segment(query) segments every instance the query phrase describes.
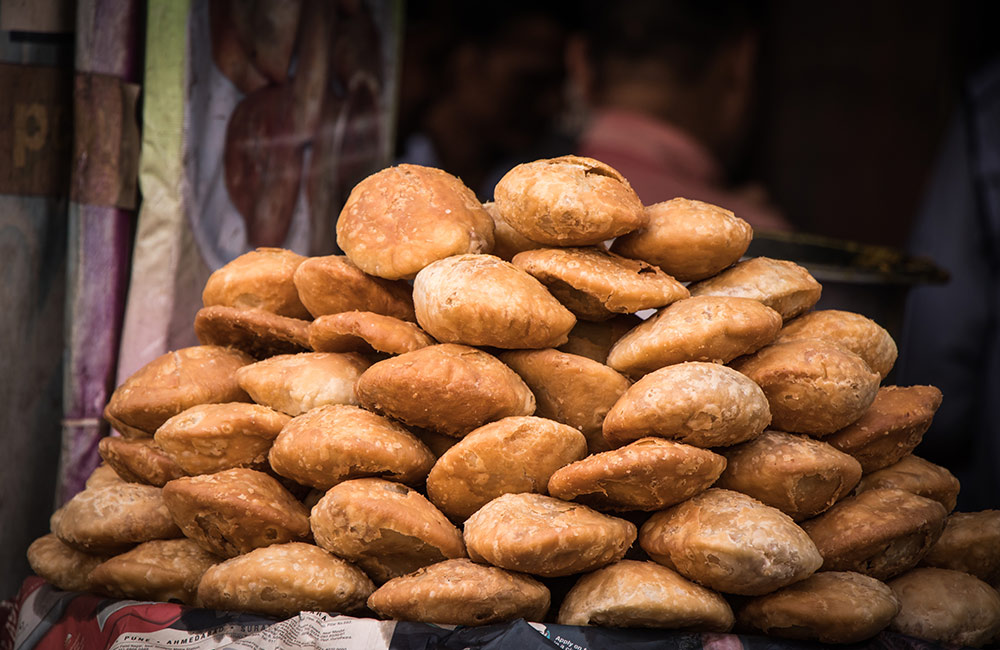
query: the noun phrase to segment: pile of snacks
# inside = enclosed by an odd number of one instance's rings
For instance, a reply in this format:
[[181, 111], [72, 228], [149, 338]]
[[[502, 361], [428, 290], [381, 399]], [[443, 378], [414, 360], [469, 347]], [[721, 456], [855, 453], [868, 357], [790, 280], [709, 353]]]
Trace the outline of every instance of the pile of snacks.
[[[498, 183], [495, 203], [482, 206], [459, 180], [439, 170], [401, 164], [357, 184], [338, 221], [338, 242], [347, 255], [309, 258], [273, 248], [247, 253], [211, 275], [194, 327], [203, 345], [169, 353], [149, 363], [114, 392], [105, 416], [122, 435], [101, 441], [102, 465], [79, 495], [52, 516], [52, 532], [28, 550], [35, 571], [61, 588], [284, 616], [303, 610], [325, 610], [449, 624], [476, 625], [523, 618], [573, 624], [725, 632], [733, 629], [832, 643], [860, 642], [887, 628], [938, 642], [982, 646], [1000, 633], [1000, 511], [951, 514], [960, 485], [948, 471], [912, 455], [942, 399], [933, 386], [880, 386], [896, 359], [896, 346], [885, 329], [861, 315], [814, 308], [822, 288], [803, 267], [766, 257], [739, 261], [753, 236], [748, 225], [726, 210], [683, 198], [644, 208], [623, 177], [597, 160], [565, 157], [517, 166]], [[657, 309], [646, 321], [633, 314]]]

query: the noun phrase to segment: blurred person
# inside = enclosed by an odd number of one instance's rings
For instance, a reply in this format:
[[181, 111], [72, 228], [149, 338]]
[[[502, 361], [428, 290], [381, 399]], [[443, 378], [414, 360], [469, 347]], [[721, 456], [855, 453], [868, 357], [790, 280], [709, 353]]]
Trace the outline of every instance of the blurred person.
[[411, 6], [401, 84], [400, 143], [397, 161], [439, 167], [459, 177], [484, 200], [491, 199], [495, 183], [514, 164], [541, 157], [568, 153], [570, 141], [551, 141], [554, 125], [564, 106], [566, 68], [564, 55], [568, 30], [562, 18], [569, 14], [561, 2], [541, 3], [519, 0], [502, 3], [466, 3], [439, 1]]
[[636, 0], [624, 3], [594, 3], [582, 39], [571, 43], [567, 58], [576, 90], [590, 111], [579, 138], [577, 153], [604, 161], [622, 173], [647, 205], [678, 197], [701, 200], [728, 208], [756, 228], [767, 230], [787, 230], [791, 226], [769, 201], [760, 185], [736, 189], [726, 187], [725, 165], [737, 159], [749, 126], [754, 92], [760, 10], [756, 3], [730, 0]]
[[996, 403], [1000, 396], [1000, 57], [971, 79], [958, 113], [947, 134], [930, 184], [912, 230], [909, 252], [930, 258], [950, 272], [949, 284], [914, 288], [909, 295], [897, 371], [900, 385], [929, 384], [939, 387], [945, 398], [916, 454], [951, 470], [961, 481], [957, 510], [968, 511], [1000, 507], [1000, 422], [996, 414]]

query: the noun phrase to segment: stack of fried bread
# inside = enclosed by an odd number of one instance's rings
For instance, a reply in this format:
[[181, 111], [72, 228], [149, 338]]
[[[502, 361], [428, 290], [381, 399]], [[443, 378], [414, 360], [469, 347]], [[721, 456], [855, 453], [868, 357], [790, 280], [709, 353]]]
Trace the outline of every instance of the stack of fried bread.
[[743, 257], [752, 236], [750, 226], [727, 210], [682, 198], [644, 207], [621, 174], [596, 160], [570, 156], [516, 166], [496, 186], [495, 202], [482, 206], [460, 180], [438, 170], [403, 164], [377, 173], [356, 185], [337, 223], [338, 242], [347, 255], [308, 258], [280, 249], [257, 249], [213, 273], [193, 327], [202, 345], [170, 352], [145, 366], [114, 391], [105, 415], [118, 433], [101, 441], [103, 464], [80, 493], [52, 516], [52, 531], [28, 550], [34, 570], [60, 588], [283, 616], [310, 609], [446, 624], [478, 625], [522, 618], [566, 624], [768, 634], [829, 643], [855, 643], [888, 628], [943, 644], [984, 645], [1000, 632], [1000, 511], [950, 514], [960, 485], [948, 471], [913, 455], [943, 397], [935, 387], [882, 385], [897, 357], [888, 332], [862, 314], [814, 309], [822, 288], [807, 270], [789, 261]]

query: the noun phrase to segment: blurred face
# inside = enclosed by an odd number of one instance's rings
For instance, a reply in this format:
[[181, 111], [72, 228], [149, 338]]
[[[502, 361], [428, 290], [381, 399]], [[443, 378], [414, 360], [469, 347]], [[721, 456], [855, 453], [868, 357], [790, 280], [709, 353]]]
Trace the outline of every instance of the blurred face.
[[541, 17], [527, 17], [513, 23], [505, 34], [501, 34], [492, 47], [477, 48], [470, 56], [472, 64], [467, 66], [462, 85], [463, 109], [476, 118], [496, 148], [507, 151], [517, 151], [529, 146], [542, 136], [562, 110], [565, 78], [565, 33], [561, 26]]

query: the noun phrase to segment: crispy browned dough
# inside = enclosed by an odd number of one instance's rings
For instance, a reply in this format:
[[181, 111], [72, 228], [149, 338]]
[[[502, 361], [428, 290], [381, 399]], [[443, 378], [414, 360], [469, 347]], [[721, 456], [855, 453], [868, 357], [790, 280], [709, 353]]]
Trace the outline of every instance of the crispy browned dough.
[[513, 258], [512, 263], [542, 282], [561, 303], [582, 320], [603, 321], [618, 313], [634, 313], [642, 310], [662, 307], [689, 296], [688, 289], [654, 265], [606, 252], [602, 247], [581, 248], [551, 248], [532, 250], [520, 253]]
[[309, 321], [281, 316], [261, 310], [243, 309], [217, 305], [203, 308], [196, 313], [194, 324], [195, 334], [203, 345], [215, 345], [226, 346], [240, 350], [257, 359], [261, 359], [280, 354], [288, 354], [311, 350], [308, 337]]
[[901, 603], [901, 610], [888, 627], [892, 630], [913, 637], [950, 646], [980, 647], [995, 639], [1000, 632], [1000, 594], [978, 578], [961, 572], [935, 568], [920, 568], [909, 571], [888, 583]]
[[82, 552], [67, 545], [54, 534], [50, 533], [32, 541], [27, 550], [27, 558], [32, 571], [59, 589], [67, 591], [91, 591], [92, 584], [89, 578], [91, 570], [107, 559], [108, 555], [94, 555]]
[[604, 436], [613, 447], [647, 436], [662, 437], [701, 447], [727, 446], [751, 439], [760, 434], [771, 421], [767, 399], [759, 387], [745, 376], [727, 367], [713, 363], [689, 362], [665, 367], [647, 375], [631, 386], [610, 410], [603, 424]]
[[115, 598], [162, 601], [176, 601], [189, 605], [197, 605], [196, 596], [199, 582], [207, 569], [223, 559], [206, 551], [190, 538], [167, 540], [153, 540], [142, 544], [131, 550], [107, 560], [92, 570], [90, 577], [94, 590]]
[[262, 468], [266, 465], [268, 452], [281, 429], [291, 418], [268, 407], [250, 403], [228, 403], [195, 406], [169, 419], [157, 429], [154, 438], [163, 451], [190, 475], [209, 474], [236, 467]]
[[726, 465], [725, 457], [708, 450], [659, 438], [643, 438], [621, 448], [592, 455], [559, 469], [549, 478], [548, 489], [549, 495], [568, 501], [576, 501], [601, 510], [659, 510], [683, 501], [708, 488], [718, 479]]
[[233, 468], [215, 474], [181, 478], [170, 482], [163, 489], [163, 499], [173, 519], [185, 534], [207, 551], [223, 557], [232, 557], [269, 544], [307, 540], [310, 533], [308, 511], [277, 480], [261, 472], [244, 468]]
[[410, 285], [404, 281], [391, 281], [366, 274], [345, 256], [337, 255], [307, 258], [296, 270], [293, 279], [300, 298], [313, 317], [351, 311], [368, 311], [409, 321], [415, 321]]
[[732, 626], [734, 618], [728, 603], [721, 595], [692, 582], [667, 567], [648, 561], [622, 560], [580, 578], [566, 596], [559, 611], [558, 622], [563, 625], [601, 626], [620, 628], [654, 628], [684, 630], [699, 632], [727, 632]]
[[174, 461], [151, 439], [144, 438], [128, 439], [115, 436], [108, 436], [99, 441], [99, 452], [103, 460], [109, 464], [124, 481], [147, 484], [161, 487], [168, 481], [186, 475], [185, 471]]
[[811, 309], [821, 297], [821, 286], [805, 268], [791, 261], [757, 257], [740, 262], [713, 277], [688, 286], [692, 296], [714, 295], [752, 298], [776, 310], [787, 321]]
[[354, 353], [329, 353], [316, 352], [276, 356], [247, 366], [236, 372], [236, 378], [241, 386], [256, 402], [292, 416], [299, 415], [313, 408], [329, 404], [356, 404], [355, 383], [370, 364], [363, 357]]
[[888, 626], [900, 609], [900, 604], [892, 590], [885, 584], [873, 578], [858, 573], [823, 571], [772, 593], [749, 600], [738, 612], [738, 622], [741, 627], [758, 631], [770, 636], [790, 638], [832, 644], [856, 643], [872, 637]]
[[876, 398], [880, 379], [858, 355], [831, 343], [810, 339], [777, 343], [764, 347], [753, 355], [733, 361], [732, 367], [750, 378], [762, 388], [770, 406], [773, 429], [824, 437], [849, 425], [863, 416]]
[[377, 476], [413, 485], [425, 479], [436, 458], [421, 441], [402, 427], [378, 415], [352, 405], [328, 405], [313, 409], [291, 420], [277, 437], [269, 455], [270, 463], [274, 471], [301, 484], [324, 490], [344, 480], [369, 476]]
[[173, 520], [165, 504], [161, 488], [144, 484], [122, 482], [85, 490], [79, 493], [52, 515], [50, 522], [51, 530], [66, 544], [78, 550], [93, 554], [111, 554], [121, 552], [136, 544], [155, 539], [167, 539], [180, 537], [182, 533]]
[[588, 157], [563, 156], [518, 165], [509, 171], [498, 183], [494, 191], [496, 209], [500, 217], [520, 234], [533, 241], [554, 246], [582, 246], [593, 245], [642, 227], [646, 222], [646, 215], [641, 202], [624, 177], [610, 166]]
[[502, 353], [499, 358], [517, 373], [531, 390], [536, 400], [536, 415], [569, 425], [579, 430], [586, 438], [589, 451], [593, 454], [610, 448], [602, 433], [603, 420], [611, 408], [630, 385], [626, 378], [604, 364], [585, 357], [550, 349], [520, 350]]
[[423, 268], [435, 260], [466, 253], [487, 253], [493, 249], [493, 221], [472, 192], [461, 180], [441, 170], [412, 164], [401, 164], [375, 173], [356, 185], [345, 203], [336, 225], [338, 245], [352, 262], [368, 274], [387, 279], [411, 279]]
[[874, 489], [844, 499], [819, 516], [801, 523], [824, 557], [823, 569], [856, 571], [882, 580], [889, 579], [917, 565], [942, 533], [947, 513], [941, 503], [897, 489]]
[[418, 492], [401, 484], [375, 478], [348, 480], [331, 488], [311, 510], [311, 525], [317, 544], [328, 551], [357, 563], [378, 584], [444, 560], [465, 557], [466, 553], [461, 533], [434, 505]]
[[307, 319], [311, 316], [301, 301], [293, 281], [293, 276], [297, 268], [306, 258], [289, 250], [277, 248], [259, 248], [238, 257], [212, 273], [203, 290], [202, 298], [204, 307], [219, 305], [242, 309], [257, 309], [292, 318]]
[[624, 256], [644, 260], [659, 267], [681, 281], [696, 281], [715, 275], [738, 260], [745, 252], [752, 238], [752, 229], [746, 221], [737, 217], [729, 210], [704, 202], [682, 198], [673, 199], [645, 207], [647, 222], [643, 228], [619, 237], [612, 246], [612, 251]]
[[839, 500], [851, 492], [861, 478], [861, 466], [854, 458], [823, 442], [805, 436], [773, 431], [766, 431], [755, 439], [721, 451], [729, 462], [715, 486], [741, 492], [782, 511], [797, 521], [812, 517], [826, 510]]
[[778, 334], [778, 341], [814, 338], [835, 343], [853, 352], [865, 360], [869, 367], [884, 379], [892, 368], [897, 357], [897, 347], [890, 334], [874, 321], [860, 314], [839, 310], [821, 310], [804, 314], [787, 323]]
[[635, 539], [636, 529], [632, 522], [602, 514], [588, 507], [533, 493], [504, 494], [485, 505], [465, 522], [464, 535], [470, 558], [475, 561], [484, 561], [502, 568], [547, 577], [563, 576], [591, 571], [621, 559]]
[[728, 362], [742, 355], [749, 354], [772, 342], [781, 326], [782, 318], [777, 312], [754, 299], [734, 297], [700, 296], [678, 301], [668, 306], [621, 337], [609, 351], [607, 359], [608, 365], [630, 376], [640, 376], [665, 366], [689, 361]]
[[160, 425], [172, 416], [198, 404], [228, 402], [249, 402], [250, 398], [236, 381], [236, 371], [254, 360], [243, 352], [217, 346], [194, 346], [166, 353], [150, 362], [123, 382], [113, 393], [104, 411], [105, 418], [126, 437], [151, 436]]
[[550, 595], [548, 588], [531, 577], [490, 566], [474, 563], [465, 557], [443, 561], [420, 569], [410, 574], [392, 579], [380, 587], [369, 597], [368, 606], [385, 618], [449, 625], [473, 626], [507, 622], [521, 618], [530, 621], [542, 621], [549, 609]]
[[955, 508], [960, 487], [958, 479], [948, 470], [911, 454], [904, 457], [894, 464], [874, 472], [862, 478], [857, 487], [857, 492], [880, 488], [895, 488], [904, 490], [940, 502], [949, 513]]
[[483, 202], [483, 207], [494, 221], [494, 247], [491, 253], [509, 262], [517, 254], [523, 251], [546, 247], [545, 245], [530, 240], [519, 233], [502, 219], [499, 215], [494, 202]]
[[986, 510], [978, 512], [954, 513], [947, 518], [944, 531], [922, 561], [923, 565], [962, 571], [971, 574], [1000, 590], [1000, 510]]
[[727, 593], [746, 595], [761, 595], [806, 578], [822, 566], [823, 559], [808, 535], [785, 514], [748, 496], [729, 490], [711, 488], [686, 501], [655, 514], [641, 527], [638, 544], [656, 561], [705, 586]]
[[942, 401], [941, 391], [933, 386], [886, 386], [879, 388], [872, 404], [859, 419], [826, 438], [827, 442], [858, 459], [866, 474], [890, 466], [912, 452], [922, 439]]
[[491, 255], [456, 255], [433, 263], [419, 272], [414, 284], [414, 302], [418, 324], [438, 341], [510, 349], [554, 347], [566, 342], [568, 333], [576, 322], [575, 317], [532, 276], [509, 263]]
[[530, 390], [516, 373], [489, 354], [464, 345], [442, 344], [424, 348], [375, 363], [360, 377], [355, 388], [359, 402], [365, 408], [386, 414], [409, 425], [429, 429], [455, 437], [461, 437], [477, 427], [494, 420], [513, 415], [531, 415], [535, 409], [535, 400]]
[[91, 474], [86, 481], [85, 488], [96, 488], [105, 485], [123, 482], [121, 478], [113, 468], [105, 462], [102, 462]]
[[401, 354], [432, 345], [436, 342], [415, 324], [392, 317], [365, 311], [352, 311], [320, 316], [309, 326], [308, 337], [310, 346], [317, 351], [328, 352], [367, 352], [376, 351], [388, 354]]
[[427, 477], [427, 495], [445, 514], [457, 520], [465, 520], [482, 506], [502, 494], [522, 492], [545, 493], [550, 476], [558, 469], [587, 455], [587, 443], [583, 435], [572, 427], [539, 417], [522, 416], [505, 418], [485, 425], [471, 432], [438, 459]]
[[204, 575], [198, 588], [198, 599], [202, 607], [224, 610], [252, 612], [285, 618], [305, 610], [350, 613], [361, 609], [374, 588], [372, 582], [360, 569], [314, 545], [298, 542], [288, 542], [260, 548], [212, 567]]
[[638, 316], [622, 314], [600, 323], [580, 321], [570, 330], [567, 342], [556, 347], [560, 351], [585, 357], [605, 364], [610, 350], [622, 336], [643, 321]]

